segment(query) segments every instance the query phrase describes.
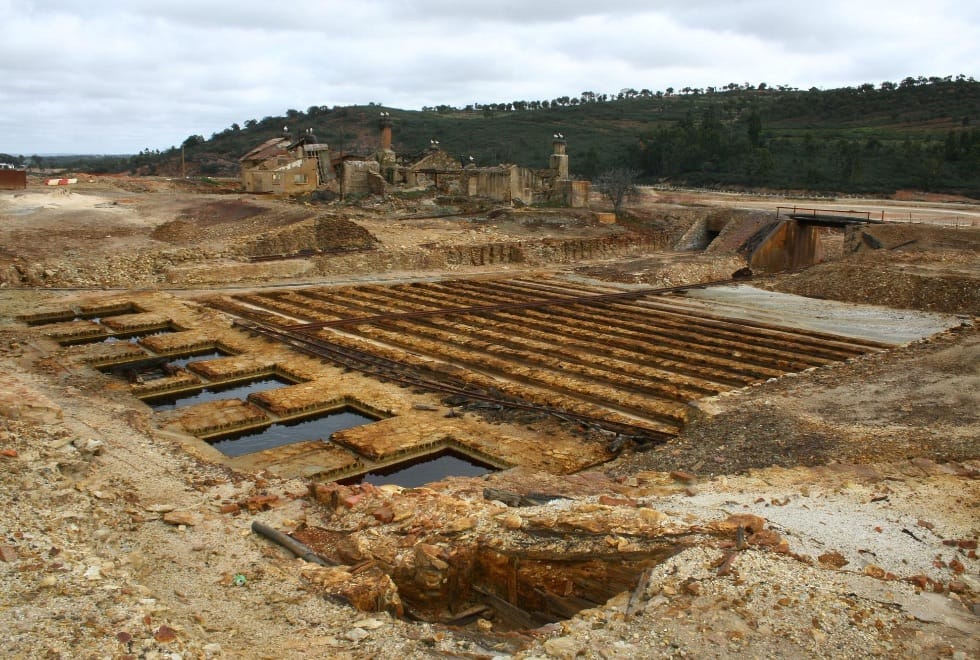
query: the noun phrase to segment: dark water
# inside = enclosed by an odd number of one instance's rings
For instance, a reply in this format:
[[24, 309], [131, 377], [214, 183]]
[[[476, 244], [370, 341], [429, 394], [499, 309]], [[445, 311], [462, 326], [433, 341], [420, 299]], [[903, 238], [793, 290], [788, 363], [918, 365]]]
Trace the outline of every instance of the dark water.
[[436, 454], [409, 461], [339, 481], [343, 484], [369, 483], [376, 486], [387, 484], [393, 484], [408, 488], [421, 486], [450, 476], [465, 477], [480, 476], [496, 470], [494, 467], [484, 464], [452, 450], [446, 450]]
[[93, 314], [77, 315], [70, 311], [66, 311], [62, 314], [58, 314], [48, 319], [25, 321], [29, 326], [38, 326], [69, 321], [89, 320], [99, 323], [102, 318], [132, 314], [138, 312], [133, 308], [129, 308], [106, 313], [98, 312]]
[[143, 333], [131, 334], [126, 334], [124, 333], [108, 337], [103, 340], [103, 343], [114, 343], [123, 341], [127, 341], [130, 343], [136, 343], [142, 338], [170, 333], [174, 331], [170, 329], [162, 329]]
[[326, 440], [336, 431], [371, 423], [378, 420], [351, 409], [347, 408], [311, 419], [299, 420], [274, 424], [264, 429], [229, 435], [216, 440], [209, 440], [216, 449], [229, 456], [238, 456], [298, 442], [312, 440]]
[[99, 371], [121, 378], [132, 380], [138, 375], [145, 380], [151, 380], [166, 377], [171, 367], [186, 367], [191, 361], [206, 360], [229, 356], [225, 352], [218, 350], [209, 352], [200, 352], [176, 358], [149, 358], [132, 361], [109, 366], [99, 367]]
[[223, 399], [245, 399], [250, 393], [265, 391], [294, 384], [286, 380], [275, 377], [262, 377], [261, 379], [247, 382], [239, 382], [223, 386], [211, 386], [198, 391], [190, 392], [185, 392], [143, 399], [144, 402], [156, 411], [172, 410], [178, 407], [188, 406]]
[[130, 343], [136, 343], [141, 339], [146, 337], [170, 333], [174, 331], [170, 329], [161, 329], [152, 331], [132, 334], [123, 333], [108, 337], [102, 336], [89, 337], [76, 339], [70, 338], [60, 339], [59, 343], [64, 346], [85, 344], [102, 343], [109, 344], [128, 341]]
[[109, 311], [100, 311], [83, 314], [79, 314], [75, 316], [74, 320], [90, 320], [98, 322], [103, 318], [134, 314], [143, 311], [131, 306], [127, 306], [127, 307]]
[[186, 367], [190, 362], [215, 359], [229, 356], [229, 354], [220, 350], [215, 350], [210, 352], [191, 355], [174, 359], [168, 360], [168, 364], [177, 367]]

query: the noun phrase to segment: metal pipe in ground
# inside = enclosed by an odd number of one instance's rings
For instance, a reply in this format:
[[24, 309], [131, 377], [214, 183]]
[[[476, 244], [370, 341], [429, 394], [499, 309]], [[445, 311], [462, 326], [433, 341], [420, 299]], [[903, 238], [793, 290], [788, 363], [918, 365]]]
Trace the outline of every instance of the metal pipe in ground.
[[324, 566], [329, 566], [333, 565], [322, 557], [317, 554], [309, 547], [283, 533], [257, 521], [253, 521], [251, 527], [252, 531], [265, 537], [290, 551], [296, 556], [309, 562]]

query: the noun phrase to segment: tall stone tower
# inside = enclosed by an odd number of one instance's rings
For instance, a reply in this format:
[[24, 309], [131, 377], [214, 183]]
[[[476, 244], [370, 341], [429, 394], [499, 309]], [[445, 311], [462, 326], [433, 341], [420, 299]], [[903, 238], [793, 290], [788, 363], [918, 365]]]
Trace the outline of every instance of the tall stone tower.
[[565, 180], [569, 178], [569, 169], [568, 156], [566, 152], [567, 143], [562, 134], [556, 133], [553, 139], [553, 153], [550, 157], [549, 168], [555, 171], [559, 180]]

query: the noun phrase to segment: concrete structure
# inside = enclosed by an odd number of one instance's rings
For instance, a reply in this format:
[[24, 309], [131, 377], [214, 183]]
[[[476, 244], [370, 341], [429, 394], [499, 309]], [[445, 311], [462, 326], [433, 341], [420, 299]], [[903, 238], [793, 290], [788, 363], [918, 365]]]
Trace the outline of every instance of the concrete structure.
[[511, 164], [504, 164], [488, 167], [479, 167], [473, 164], [462, 166], [457, 159], [439, 147], [439, 143], [434, 141], [423, 155], [412, 163], [395, 168], [391, 180], [413, 187], [422, 186], [431, 186], [442, 192], [489, 199], [497, 202], [530, 204], [540, 202], [556, 202], [563, 205], [579, 208], [588, 207], [589, 181], [572, 181], [568, 174], [568, 159], [565, 139], [556, 135], [548, 168], [534, 170]]
[[759, 246], [754, 249], [749, 256], [749, 266], [753, 271], [764, 272], [776, 272], [798, 269], [818, 263], [824, 259], [817, 227], [791, 220], [781, 222], [774, 227]]

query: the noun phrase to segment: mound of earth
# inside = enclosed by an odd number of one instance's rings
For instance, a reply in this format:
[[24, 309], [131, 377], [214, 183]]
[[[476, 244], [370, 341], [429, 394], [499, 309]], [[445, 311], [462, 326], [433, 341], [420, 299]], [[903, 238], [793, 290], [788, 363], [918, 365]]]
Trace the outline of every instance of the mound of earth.
[[[880, 305], [898, 308], [966, 314], [977, 314], [980, 310], [980, 279], [975, 256], [961, 255], [944, 258], [941, 268], [944, 272], [938, 272], [935, 259], [909, 256], [897, 257], [893, 254], [886, 263], [873, 255], [849, 258], [839, 262], [818, 265], [799, 273], [787, 276], [770, 286], [773, 290], [810, 297]], [[952, 268], [954, 262], [963, 266], [958, 272]]]
[[174, 220], [162, 224], [155, 228], [151, 235], [153, 239], [174, 244], [198, 243], [202, 241], [217, 242], [243, 236], [248, 236], [303, 221], [309, 218], [310, 214], [307, 210], [299, 208], [290, 209], [270, 208], [236, 200], [219, 200], [206, 202], [183, 208]]
[[252, 257], [264, 257], [299, 254], [310, 252], [330, 253], [359, 251], [372, 249], [379, 243], [378, 239], [363, 227], [346, 218], [324, 215], [312, 220], [263, 233], [245, 242], [242, 252]]
[[845, 241], [845, 250], [852, 252], [866, 251], [874, 249], [884, 249], [901, 253], [933, 251], [939, 250], [970, 251], [975, 252], [980, 250], [980, 227], [959, 227], [953, 228], [941, 226], [921, 224], [896, 224], [870, 225], [848, 232]]
[[778, 291], [810, 297], [880, 305], [896, 308], [976, 315], [980, 312], [980, 264], [976, 256], [980, 246], [980, 228], [954, 228], [925, 225], [873, 225], [849, 231], [845, 237], [843, 251], [846, 256], [839, 261], [816, 265], [803, 271], [786, 275], [766, 286]]

